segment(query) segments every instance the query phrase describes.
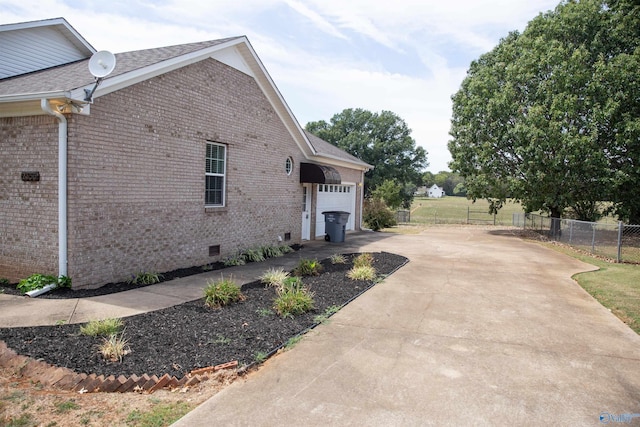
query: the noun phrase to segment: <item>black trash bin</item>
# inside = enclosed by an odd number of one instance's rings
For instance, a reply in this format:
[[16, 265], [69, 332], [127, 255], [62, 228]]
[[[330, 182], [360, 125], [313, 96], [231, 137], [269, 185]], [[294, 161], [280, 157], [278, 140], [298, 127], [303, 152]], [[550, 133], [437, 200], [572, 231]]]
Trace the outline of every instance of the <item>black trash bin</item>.
[[321, 213], [325, 216], [325, 240], [334, 243], [341, 243], [345, 241], [346, 227], [350, 213], [343, 211], [326, 211]]

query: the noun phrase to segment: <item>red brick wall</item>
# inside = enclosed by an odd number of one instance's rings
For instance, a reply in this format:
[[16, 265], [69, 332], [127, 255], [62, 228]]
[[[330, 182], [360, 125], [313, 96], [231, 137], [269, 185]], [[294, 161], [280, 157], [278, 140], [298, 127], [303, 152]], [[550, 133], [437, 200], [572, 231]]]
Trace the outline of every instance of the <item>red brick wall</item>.
[[[0, 118], [0, 277], [15, 281], [25, 277], [25, 272], [37, 272], [45, 274], [57, 274], [58, 266], [57, 212], [57, 179], [57, 152], [58, 128], [56, 119], [50, 116], [33, 117]], [[23, 182], [20, 174], [24, 171], [38, 171], [40, 175], [40, 182]]]

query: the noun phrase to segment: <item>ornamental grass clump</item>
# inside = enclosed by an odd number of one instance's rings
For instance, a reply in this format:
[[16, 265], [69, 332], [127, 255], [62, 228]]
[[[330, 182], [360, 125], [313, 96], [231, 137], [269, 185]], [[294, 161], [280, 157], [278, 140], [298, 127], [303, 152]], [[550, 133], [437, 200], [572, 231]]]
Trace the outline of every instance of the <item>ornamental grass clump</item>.
[[276, 289], [280, 288], [284, 285], [284, 281], [289, 277], [289, 273], [285, 271], [281, 268], [279, 269], [271, 268], [262, 274], [259, 278], [261, 282], [269, 287], [275, 287]]
[[374, 280], [376, 277], [376, 269], [372, 266], [373, 260], [373, 256], [369, 253], [362, 253], [355, 258], [353, 262], [353, 266], [347, 273], [347, 277], [353, 280]]
[[245, 300], [245, 297], [242, 293], [240, 287], [231, 279], [227, 279], [221, 278], [220, 280], [213, 282], [209, 281], [207, 282], [208, 286], [204, 290], [205, 305], [212, 308], [220, 308], [234, 302]]
[[353, 263], [354, 267], [371, 266], [372, 266], [373, 262], [373, 255], [370, 253], [361, 253], [354, 259]]
[[127, 283], [131, 285], [149, 285], [159, 283], [163, 277], [162, 274], [151, 272], [137, 272]]
[[347, 259], [344, 255], [340, 254], [332, 254], [330, 258], [330, 262], [335, 265], [336, 264], [346, 264], [347, 260]]
[[322, 272], [323, 268], [320, 262], [316, 259], [306, 259], [302, 258], [298, 263], [298, 264], [293, 271], [294, 276], [318, 276]]
[[347, 277], [352, 280], [359, 280], [368, 281], [376, 279], [376, 272], [375, 268], [371, 266], [364, 265], [359, 267], [353, 266], [347, 273]]
[[117, 334], [113, 334], [103, 338], [103, 343], [100, 345], [99, 350], [104, 359], [113, 362], [122, 362], [123, 357], [131, 352], [128, 342], [124, 335], [124, 332]]
[[80, 327], [80, 334], [88, 336], [102, 336], [107, 337], [118, 333], [124, 328], [124, 323], [122, 319], [116, 318], [109, 318], [101, 320], [95, 320], [91, 321], [84, 325]]
[[278, 295], [274, 302], [274, 309], [281, 317], [292, 317], [312, 310], [314, 305], [313, 294], [303, 283], [299, 277], [288, 277], [283, 283], [282, 287], [275, 289]]

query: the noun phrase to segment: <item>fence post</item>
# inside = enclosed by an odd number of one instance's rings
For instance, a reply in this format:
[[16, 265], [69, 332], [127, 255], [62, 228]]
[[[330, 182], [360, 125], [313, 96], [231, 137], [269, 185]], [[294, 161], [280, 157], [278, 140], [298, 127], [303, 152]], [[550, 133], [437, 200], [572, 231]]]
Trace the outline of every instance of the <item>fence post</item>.
[[623, 226], [624, 228], [622, 221], [618, 221], [618, 231], [617, 252], [617, 262], [620, 263], [621, 261], [621, 248], [622, 244]]
[[595, 251], [595, 242], [596, 228], [596, 224], [592, 224], [592, 231], [593, 229], [592, 238], [592, 251], [590, 252], [594, 253]]
[[469, 224], [470, 210], [469, 206], [468, 208], [467, 206], [467, 222], [465, 223]]
[[571, 221], [570, 224], [570, 229], [569, 242], [570, 246], [572, 244], [573, 224], [575, 222]]

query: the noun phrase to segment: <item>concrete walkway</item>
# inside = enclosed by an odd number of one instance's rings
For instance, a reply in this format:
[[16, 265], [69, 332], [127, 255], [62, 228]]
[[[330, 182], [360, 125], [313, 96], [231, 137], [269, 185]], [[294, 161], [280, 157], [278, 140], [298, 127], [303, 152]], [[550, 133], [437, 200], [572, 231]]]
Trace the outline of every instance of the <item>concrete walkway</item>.
[[570, 277], [575, 273], [593, 268], [574, 259], [498, 231], [463, 227], [459, 228], [429, 228], [424, 234], [361, 240], [360, 251], [389, 251], [409, 257], [411, 262], [336, 314], [330, 321], [309, 333], [294, 349], [277, 356], [244, 380], [234, 383], [177, 422], [176, 426], [244, 425], [249, 426], [323, 426], [327, 425], [408, 426], [437, 425], [599, 425], [628, 417], [636, 425], [640, 424], [640, 400], [640, 337], [589, 296]]
[[384, 240], [390, 235], [380, 233], [366, 232], [348, 233], [344, 243], [340, 244], [332, 244], [321, 241], [305, 242], [302, 249], [282, 257], [270, 259], [263, 262], [255, 263], [213, 271], [165, 282], [155, 285], [109, 295], [78, 299], [50, 299], [0, 294], [0, 327], [12, 327], [54, 325], [59, 322], [78, 323], [113, 317], [124, 317], [164, 308], [203, 297], [203, 292], [208, 280], [216, 280], [222, 276], [231, 278], [240, 285], [255, 281], [269, 268], [283, 268], [287, 271], [293, 269], [301, 258], [320, 259], [328, 258], [335, 253], [358, 252], [358, 248], [366, 246], [371, 242]]

